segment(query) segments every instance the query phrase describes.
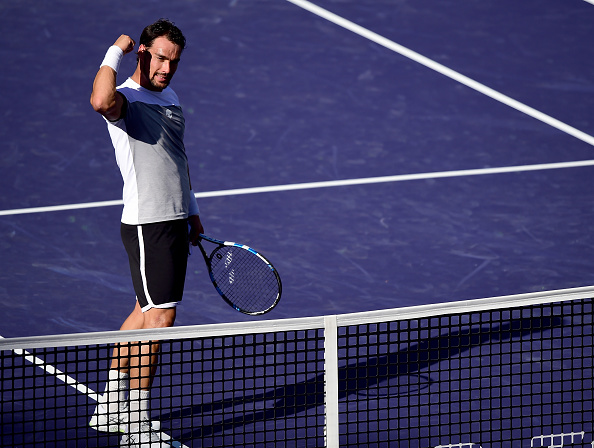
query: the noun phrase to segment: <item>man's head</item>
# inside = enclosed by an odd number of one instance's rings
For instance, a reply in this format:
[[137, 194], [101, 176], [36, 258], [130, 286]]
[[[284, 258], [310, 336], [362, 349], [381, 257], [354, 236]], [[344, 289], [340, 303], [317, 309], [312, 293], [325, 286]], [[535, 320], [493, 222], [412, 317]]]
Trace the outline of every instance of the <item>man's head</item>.
[[146, 27], [143, 31], [139, 40], [138, 59], [138, 68], [140, 72], [140, 84], [147, 89], [157, 91], [161, 91], [168, 86], [177, 68], [182, 52], [186, 45], [186, 40], [181, 31], [171, 22], [165, 19], [161, 19], [156, 22]]

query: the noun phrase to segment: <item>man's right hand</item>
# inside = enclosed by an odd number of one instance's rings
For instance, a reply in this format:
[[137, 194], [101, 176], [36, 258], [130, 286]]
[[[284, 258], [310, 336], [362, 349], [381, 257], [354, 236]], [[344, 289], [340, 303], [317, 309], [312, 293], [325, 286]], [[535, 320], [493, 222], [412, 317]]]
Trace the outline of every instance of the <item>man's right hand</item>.
[[122, 34], [116, 41], [114, 44], [123, 50], [124, 54], [130, 53], [133, 49], [135, 45], [135, 41], [127, 35]]

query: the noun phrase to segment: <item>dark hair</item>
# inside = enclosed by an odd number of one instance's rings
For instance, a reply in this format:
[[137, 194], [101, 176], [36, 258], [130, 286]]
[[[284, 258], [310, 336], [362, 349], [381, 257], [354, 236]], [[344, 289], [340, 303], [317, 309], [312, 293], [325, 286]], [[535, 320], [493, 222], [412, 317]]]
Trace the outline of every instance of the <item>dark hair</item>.
[[147, 26], [142, 32], [139, 42], [139, 45], [143, 45], [148, 48], [150, 48], [157, 37], [166, 37], [168, 40], [177, 45], [183, 50], [186, 46], [186, 39], [179, 28], [173, 24], [174, 23], [167, 19], [160, 19], [152, 24]]

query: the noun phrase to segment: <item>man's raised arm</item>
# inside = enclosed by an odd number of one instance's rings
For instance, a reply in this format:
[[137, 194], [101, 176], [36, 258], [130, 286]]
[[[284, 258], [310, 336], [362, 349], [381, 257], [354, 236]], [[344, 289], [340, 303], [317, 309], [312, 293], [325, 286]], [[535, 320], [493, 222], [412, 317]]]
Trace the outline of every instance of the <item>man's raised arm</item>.
[[116, 79], [119, 66], [121, 60], [125, 54], [129, 53], [133, 50], [135, 43], [133, 39], [126, 35], [121, 35], [117, 40], [113, 46], [109, 48], [94, 81], [90, 101], [93, 109], [111, 121], [117, 120], [121, 117], [124, 100], [122, 96], [116, 92]]

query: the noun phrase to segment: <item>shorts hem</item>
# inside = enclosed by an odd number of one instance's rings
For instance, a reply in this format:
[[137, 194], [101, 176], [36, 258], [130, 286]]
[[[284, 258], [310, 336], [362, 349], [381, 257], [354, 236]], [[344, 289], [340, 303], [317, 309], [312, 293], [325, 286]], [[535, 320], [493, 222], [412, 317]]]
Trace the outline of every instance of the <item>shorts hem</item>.
[[176, 308], [179, 302], [169, 302], [171, 303], [159, 304], [149, 304], [145, 306], [141, 306], [141, 310], [143, 313], [151, 309], [155, 308], [159, 309], [163, 309]]

